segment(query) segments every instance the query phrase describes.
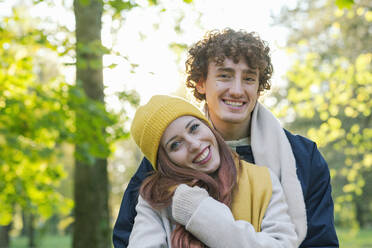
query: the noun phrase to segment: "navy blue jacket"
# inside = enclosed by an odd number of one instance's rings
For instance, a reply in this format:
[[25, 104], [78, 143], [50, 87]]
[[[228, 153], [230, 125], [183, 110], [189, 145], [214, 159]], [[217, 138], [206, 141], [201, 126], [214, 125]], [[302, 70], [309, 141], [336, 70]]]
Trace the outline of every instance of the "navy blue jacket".
[[[339, 247], [338, 241], [334, 224], [334, 216], [333, 201], [331, 195], [330, 175], [327, 163], [319, 152], [315, 143], [299, 135], [293, 135], [287, 131], [285, 131], [292, 148], [295, 157], [297, 170], [297, 175], [300, 181], [305, 201], [308, 227], [307, 232], [307, 236], [300, 246], [301, 248], [320, 247], [324, 248], [329, 247]], [[137, 203], [138, 193], [139, 188], [143, 180], [153, 169], [149, 161], [144, 157], [135, 175], [132, 178], [124, 194], [119, 213], [113, 232], [113, 242], [115, 248], [120, 248], [127, 247], [130, 233], [133, 227], [134, 221], [136, 214], [135, 207]], [[250, 146], [242, 146], [237, 148], [237, 151], [242, 158], [249, 162], [254, 163], [253, 155]]]

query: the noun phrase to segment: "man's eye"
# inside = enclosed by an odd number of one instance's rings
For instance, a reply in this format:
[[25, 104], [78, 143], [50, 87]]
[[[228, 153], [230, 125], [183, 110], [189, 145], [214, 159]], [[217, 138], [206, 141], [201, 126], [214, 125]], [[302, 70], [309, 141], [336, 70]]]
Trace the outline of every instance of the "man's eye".
[[246, 76], [248, 77], [244, 77], [244, 80], [250, 82], [255, 82], [256, 80], [256, 78], [251, 76]]
[[227, 78], [230, 78], [230, 75], [226, 74], [221, 74], [217, 76], [220, 78], [225, 78], [223, 79]]
[[256, 82], [256, 80], [252, 78], [246, 78], [248, 79], [244, 79], [244, 82], [248, 84], [252, 84], [252, 83]]
[[198, 128], [200, 124], [193, 124], [190, 128], [190, 132], [192, 133], [196, 131]]

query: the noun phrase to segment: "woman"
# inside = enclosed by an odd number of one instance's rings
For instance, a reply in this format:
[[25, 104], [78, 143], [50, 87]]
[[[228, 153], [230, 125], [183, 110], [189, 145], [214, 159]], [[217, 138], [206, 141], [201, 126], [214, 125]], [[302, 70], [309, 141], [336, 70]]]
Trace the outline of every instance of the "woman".
[[259, 167], [239, 160], [236, 154], [232, 153], [221, 137], [211, 126], [207, 119], [195, 106], [180, 98], [176, 97], [158, 95], [152, 97], [148, 103], [138, 109], [134, 118], [131, 129], [132, 136], [146, 157], [154, 167], [155, 172], [144, 181], [141, 187], [138, 202], [136, 209], [137, 214], [132, 232], [129, 241], [129, 247], [141, 248], [148, 247], [289, 247], [295, 247], [297, 237], [287, 211], [287, 207], [279, 181], [266, 167]]

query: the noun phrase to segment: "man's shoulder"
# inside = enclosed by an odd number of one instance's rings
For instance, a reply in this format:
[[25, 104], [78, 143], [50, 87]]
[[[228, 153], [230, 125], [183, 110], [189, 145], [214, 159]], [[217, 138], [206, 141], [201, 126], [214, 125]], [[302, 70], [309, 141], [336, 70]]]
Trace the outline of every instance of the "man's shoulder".
[[154, 171], [154, 170], [151, 163], [150, 163], [146, 157], [143, 157], [143, 158], [136, 172], [131, 179], [138, 180], [141, 182], [152, 172]]
[[284, 130], [287, 136], [288, 140], [290, 144], [296, 161], [297, 173], [301, 182], [310, 176], [313, 172], [312, 168], [313, 166], [313, 159], [314, 151], [318, 151], [317, 150], [315, 142], [311, 141], [311, 140], [300, 135], [295, 135], [286, 130]]
[[290, 144], [295, 155], [300, 154], [298, 155], [312, 154], [313, 151], [316, 144], [315, 142], [303, 136], [297, 134], [293, 134], [287, 130], [285, 128], [284, 130]]
[[292, 150], [295, 157], [297, 170], [297, 174], [302, 184], [306, 183], [306, 185], [301, 185], [307, 189], [308, 184], [314, 183], [314, 181], [328, 178], [329, 174], [329, 169], [327, 164], [317, 147], [316, 143], [311, 140], [300, 135], [295, 135], [286, 130], [284, 130], [291, 145]]

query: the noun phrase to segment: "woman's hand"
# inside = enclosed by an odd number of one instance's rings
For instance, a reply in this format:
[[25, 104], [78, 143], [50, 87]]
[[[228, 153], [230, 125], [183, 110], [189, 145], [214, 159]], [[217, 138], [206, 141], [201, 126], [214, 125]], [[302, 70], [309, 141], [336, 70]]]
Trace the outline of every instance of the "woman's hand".
[[185, 184], [180, 184], [175, 191], [172, 200], [172, 217], [180, 224], [185, 226], [188, 222], [194, 212], [198, 207], [201, 202], [205, 199], [209, 197], [208, 192], [204, 189], [197, 186], [191, 187]]

